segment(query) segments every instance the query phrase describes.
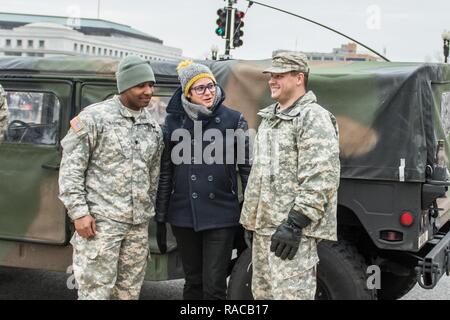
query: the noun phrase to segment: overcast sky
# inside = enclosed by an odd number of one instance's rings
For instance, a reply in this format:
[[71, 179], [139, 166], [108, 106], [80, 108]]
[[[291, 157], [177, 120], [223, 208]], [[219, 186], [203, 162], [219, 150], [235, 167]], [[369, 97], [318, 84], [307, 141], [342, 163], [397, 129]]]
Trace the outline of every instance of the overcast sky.
[[[354, 38], [381, 53], [385, 50], [388, 58], [395, 61], [437, 61], [442, 58], [442, 32], [450, 29], [450, 0], [347, 0], [343, 1], [329, 0], [259, 0], [264, 3], [288, 10], [334, 28]], [[203, 59], [210, 51], [213, 44], [218, 45], [223, 54], [224, 40], [215, 35], [216, 10], [227, 3], [222, 0], [100, 0], [100, 18], [128, 25], [163, 40], [164, 44], [182, 49], [184, 55]], [[333, 48], [348, 42], [345, 38], [307, 22], [254, 4], [248, 11], [245, 20], [243, 46], [231, 52], [234, 58], [253, 59], [269, 58], [274, 49], [294, 49], [306, 51], [331, 52]], [[1, 12], [8, 12], [65, 16], [77, 14], [85, 18], [97, 18], [97, 0], [0, 0]], [[243, 11], [247, 10], [247, 0], [238, 0], [237, 7]]]

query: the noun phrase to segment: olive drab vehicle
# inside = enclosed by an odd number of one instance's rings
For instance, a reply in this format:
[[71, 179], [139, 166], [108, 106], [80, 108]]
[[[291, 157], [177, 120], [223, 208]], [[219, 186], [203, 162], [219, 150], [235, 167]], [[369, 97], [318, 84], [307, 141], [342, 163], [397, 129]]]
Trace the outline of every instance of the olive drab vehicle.
[[[309, 88], [315, 92], [321, 105], [329, 109], [337, 118], [340, 130], [341, 177], [338, 199], [338, 242], [322, 241], [319, 245], [319, 255], [317, 299], [397, 299], [407, 292], [417, 283], [426, 288], [433, 288], [443, 275], [450, 273], [450, 200], [448, 192], [448, 165], [450, 157], [450, 66], [441, 64], [374, 62], [312, 62]], [[73, 227], [58, 196], [58, 173], [61, 156], [60, 141], [69, 130], [69, 121], [87, 105], [107, 99], [117, 92], [114, 75], [118, 61], [109, 59], [64, 58], [0, 58], [0, 84], [4, 87], [9, 110], [9, 121], [0, 150], [0, 265], [61, 271], [70, 270], [72, 249], [69, 243]], [[270, 64], [270, 60], [254, 61], [229, 60], [225, 61], [201, 61], [209, 66], [226, 92], [226, 104], [243, 113], [252, 128], [258, 128], [257, 111], [271, 103], [267, 76], [260, 72]], [[149, 227], [151, 258], [146, 275], [146, 280], [169, 280], [183, 277], [180, 258], [170, 228], [167, 237], [167, 253], [161, 255], [157, 246], [153, 221]], [[152, 62], [157, 82], [155, 94], [149, 107], [157, 120], [163, 123], [166, 103], [179, 84], [175, 70], [177, 62]], [[231, 299], [251, 299], [251, 257], [248, 248], [230, 263], [231, 274], [228, 294]]]

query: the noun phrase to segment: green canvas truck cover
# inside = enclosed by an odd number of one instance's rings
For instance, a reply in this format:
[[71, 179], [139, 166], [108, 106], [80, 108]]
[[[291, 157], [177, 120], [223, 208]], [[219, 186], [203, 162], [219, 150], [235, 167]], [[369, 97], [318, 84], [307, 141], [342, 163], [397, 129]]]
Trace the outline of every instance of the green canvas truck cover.
[[[342, 178], [355, 179], [367, 179], [414, 182], [424, 182], [426, 178], [426, 166], [434, 163], [437, 141], [444, 138], [447, 155], [447, 165], [450, 153], [449, 137], [450, 129], [450, 66], [443, 64], [382, 62], [320, 62], [312, 61], [308, 88], [314, 91], [320, 104], [336, 116], [340, 128], [341, 174]], [[224, 89], [227, 97], [225, 104], [243, 113], [253, 128], [257, 127], [259, 120], [256, 114], [262, 108], [272, 103], [268, 83], [268, 75], [262, 74], [262, 70], [271, 64], [269, 59], [257, 61], [231, 60], [225, 61], [198, 61], [209, 66]], [[102, 77], [113, 78], [118, 60], [101, 58], [62, 58], [0, 58], [0, 76], [5, 77], [23, 74], [30, 76], [87, 77]], [[160, 83], [177, 81], [176, 69], [178, 62], [150, 62]], [[404, 169], [404, 177], [400, 174]]]

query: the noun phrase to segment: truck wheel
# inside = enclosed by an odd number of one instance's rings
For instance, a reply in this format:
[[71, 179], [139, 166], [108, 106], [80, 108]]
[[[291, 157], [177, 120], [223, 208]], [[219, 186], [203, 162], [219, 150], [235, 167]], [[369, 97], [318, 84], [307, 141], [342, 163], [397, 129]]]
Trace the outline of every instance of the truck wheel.
[[402, 297], [406, 294], [415, 286], [417, 282], [416, 274], [413, 269], [410, 274], [404, 276], [400, 276], [392, 273], [384, 272], [381, 273], [381, 289], [378, 290], [378, 299], [383, 300], [394, 300], [398, 299]]
[[339, 242], [321, 241], [318, 247], [318, 252], [320, 260], [318, 268], [317, 283], [316, 300], [376, 300], [376, 289], [371, 290], [367, 288], [366, 279], [366, 274], [367, 266], [363, 258], [358, 252], [355, 247], [348, 242], [340, 240]]
[[[319, 252], [320, 262], [318, 267], [316, 300], [372, 300], [376, 299], [376, 290], [371, 290], [367, 289], [366, 280], [366, 272], [367, 266], [362, 257], [352, 245], [345, 241], [339, 242], [322, 241], [319, 245]], [[251, 291], [251, 278], [252, 274], [251, 261], [251, 252], [248, 248], [240, 256], [233, 269], [230, 279], [228, 289], [228, 299], [237, 300], [249, 300], [253, 299]]]
[[251, 289], [252, 270], [251, 259], [251, 249], [249, 248], [243, 251], [237, 260], [233, 268], [231, 273], [230, 278], [228, 285], [227, 298], [233, 300], [253, 300]]

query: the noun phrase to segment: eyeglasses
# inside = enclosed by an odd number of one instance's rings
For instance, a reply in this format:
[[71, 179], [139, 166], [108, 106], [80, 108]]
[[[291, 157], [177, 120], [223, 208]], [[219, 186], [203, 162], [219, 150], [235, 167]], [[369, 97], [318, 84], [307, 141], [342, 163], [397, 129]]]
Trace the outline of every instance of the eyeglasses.
[[215, 93], [216, 89], [216, 84], [214, 83], [210, 83], [206, 85], [201, 85], [194, 87], [190, 88], [198, 95], [204, 95], [206, 91], [206, 89], [208, 89], [210, 93]]

